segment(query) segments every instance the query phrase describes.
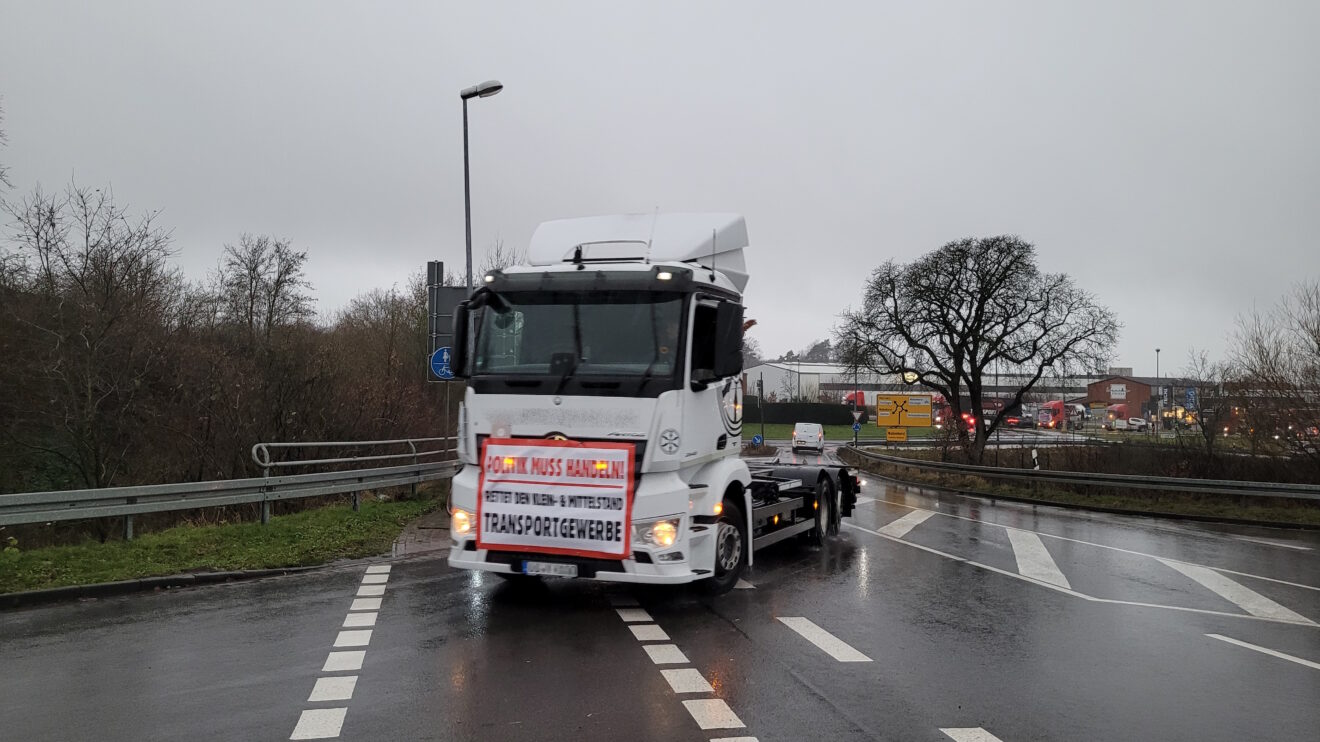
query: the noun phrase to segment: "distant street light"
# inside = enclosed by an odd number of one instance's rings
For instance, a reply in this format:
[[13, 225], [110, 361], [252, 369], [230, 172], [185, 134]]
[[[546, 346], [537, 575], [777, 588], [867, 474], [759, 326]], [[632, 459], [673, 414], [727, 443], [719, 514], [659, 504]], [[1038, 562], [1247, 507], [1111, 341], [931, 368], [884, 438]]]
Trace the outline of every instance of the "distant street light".
[[1158, 346], [1155, 350], [1156, 354], [1156, 389], [1157, 393], [1156, 408], [1155, 433], [1158, 437], [1158, 429], [1162, 422], [1162, 412], [1163, 392], [1160, 380], [1159, 358], [1161, 350]]
[[498, 93], [503, 89], [503, 85], [498, 81], [490, 80], [459, 91], [462, 103], [463, 129], [464, 196], [465, 210], [466, 244], [466, 283], [467, 291], [470, 295], [473, 289], [472, 270], [472, 244], [470, 202], [469, 156], [467, 103], [470, 98], [477, 97], [489, 97]]

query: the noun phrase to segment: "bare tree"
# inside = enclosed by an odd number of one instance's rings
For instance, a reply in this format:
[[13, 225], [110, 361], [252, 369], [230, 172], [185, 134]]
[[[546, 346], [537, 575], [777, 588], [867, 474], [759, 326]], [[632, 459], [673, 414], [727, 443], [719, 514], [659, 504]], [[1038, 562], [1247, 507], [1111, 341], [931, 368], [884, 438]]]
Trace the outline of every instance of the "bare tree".
[[[0, 162], [0, 186], [9, 187], [13, 187], [8, 175], [9, 167]], [[4, 117], [3, 106], [0, 106], [0, 148], [7, 146], [8, 138], [3, 126]]]
[[526, 259], [526, 251], [506, 245], [502, 238], [497, 238], [487, 250], [479, 269], [479, 275], [483, 275], [493, 270], [502, 270], [511, 266], [523, 263]]
[[312, 316], [310, 285], [302, 273], [308, 253], [294, 251], [287, 240], [242, 234], [238, 245], [225, 245], [223, 258], [216, 278], [224, 313], [229, 322], [246, 328], [250, 338], [269, 341], [273, 328], [303, 321]]
[[1206, 457], [1213, 460], [1215, 454], [1215, 444], [1220, 435], [1221, 428], [1233, 407], [1231, 393], [1233, 383], [1231, 365], [1226, 362], [1210, 360], [1206, 351], [1193, 349], [1189, 351], [1188, 360], [1183, 372], [1189, 386], [1195, 396], [1195, 413]]
[[742, 345], [741, 349], [744, 369], [750, 368], [759, 364], [762, 362], [762, 352], [758, 341], [748, 335], [744, 334], [742, 340]]
[[1238, 375], [1239, 392], [1250, 430], [1255, 433], [1274, 436], [1295, 454], [1308, 457], [1319, 466], [1320, 427], [1320, 280], [1310, 280], [1298, 284], [1269, 311], [1255, 311], [1239, 319], [1231, 348], [1231, 357]]
[[14, 221], [14, 241], [24, 280], [21, 291], [5, 292], [3, 310], [13, 334], [7, 339], [23, 349], [22, 355], [3, 366], [6, 433], [12, 442], [38, 455], [51, 456], [83, 486], [102, 487], [111, 485], [137, 455], [145, 455], [139, 430], [150, 425], [156, 414], [152, 392], [168, 382], [163, 373], [169, 350], [164, 337], [169, 328], [160, 319], [174, 312], [184, 285], [176, 269], [169, 265], [170, 235], [155, 225], [153, 213], [132, 219], [107, 191], [74, 185], [61, 196], [48, 196], [39, 190], [7, 209]]
[[[959, 426], [959, 441], [968, 459], [979, 463], [989, 436], [1051, 368], [1100, 368], [1116, 341], [1120, 327], [1111, 311], [1103, 307], [1064, 274], [1044, 274], [1037, 267], [1034, 246], [1014, 236], [969, 238], [949, 243], [906, 265], [890, 260], [875, 270], [867, 282], [861, 309], [845, 311], [835, 336], [861, 366], [885, 375], [916, 374], [919, 383], [942, 394], [952, 407], [952, 420], [961, 420], [964, 395], [976, 420], [974, 435]], [[986, 424], [983, 394], [985, 376], [994, 363], [1026, 379]]]

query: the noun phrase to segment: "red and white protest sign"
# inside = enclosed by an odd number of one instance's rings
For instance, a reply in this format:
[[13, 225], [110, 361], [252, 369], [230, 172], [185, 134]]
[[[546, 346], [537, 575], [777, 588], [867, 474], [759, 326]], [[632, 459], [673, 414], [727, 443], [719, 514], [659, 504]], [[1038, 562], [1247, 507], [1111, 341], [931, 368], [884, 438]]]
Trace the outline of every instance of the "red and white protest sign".
[[634, 490], [634, 445], [626, 443], [599, 442], [581, 443], [570, 441], [526, 439], [488, 439], [482, 447], [477, 509], [477, 548], [617, 559], [630, 556], [631, 518]]

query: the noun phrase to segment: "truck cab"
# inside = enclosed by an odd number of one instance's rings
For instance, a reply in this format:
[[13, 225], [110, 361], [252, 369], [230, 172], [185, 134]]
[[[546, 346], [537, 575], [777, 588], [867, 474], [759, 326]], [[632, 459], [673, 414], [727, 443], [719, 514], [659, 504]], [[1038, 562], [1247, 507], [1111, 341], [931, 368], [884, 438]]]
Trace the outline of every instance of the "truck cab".
[[528, 264], [490, 273], [455, 314], [455, 368], [468, 381], [459, 417], [459, 455], [464, 465], [452, 482], [451, 566], [510, 575], [555, 575], [613, 581], [671, 584], [710, 579], [718, 590], [729, 589], [748, 563], [758, 526], [753, 517], [753, 474], [739, 456], [742, 438], [741, 348], [747, 236], [743, 218], [729, 213], [598, 217], [547, 222], [537, 229], [528, 248]]

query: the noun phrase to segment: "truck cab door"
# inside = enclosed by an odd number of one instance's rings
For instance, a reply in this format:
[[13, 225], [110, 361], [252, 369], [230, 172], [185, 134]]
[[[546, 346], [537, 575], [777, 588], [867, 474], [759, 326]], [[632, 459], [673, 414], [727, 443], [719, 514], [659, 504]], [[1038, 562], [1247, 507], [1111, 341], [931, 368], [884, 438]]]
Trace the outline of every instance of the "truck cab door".
[[741, 345], [743, 308], [740, 304], [720, 299], [698, 298], [694, 304], [689, 335], [691, 341], [684, 415], [685, 441], [683, 459], [700, 458], [731, 449], [737, 451], [741, 444], [742, 424], [742, 387], [738, 377], [742, 369]]

